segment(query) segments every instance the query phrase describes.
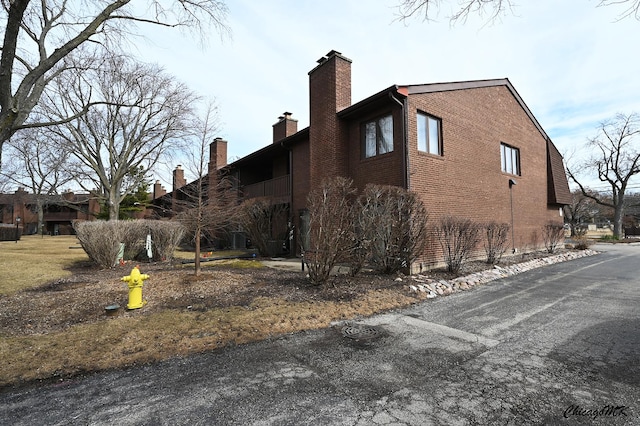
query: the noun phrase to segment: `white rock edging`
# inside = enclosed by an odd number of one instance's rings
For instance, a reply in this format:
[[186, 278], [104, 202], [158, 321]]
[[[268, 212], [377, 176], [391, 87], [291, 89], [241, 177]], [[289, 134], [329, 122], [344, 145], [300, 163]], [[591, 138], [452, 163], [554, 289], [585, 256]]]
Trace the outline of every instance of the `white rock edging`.
[[416, 283], [409, 285], [409, 289], [413, 292], [420, 292], [427, 293], [427, 298], [434, 298], [438, 296], [447, 295], [455, 292], [467, 290], [475, 286], [499, 279], [519, 274], [537, 268], [558, 263], [598, 254], [599, 252], [589, 249], [579, 251], [572, 251], [539, 259], [535, 259], [528, 261], [504, 267], [496, 265], [491, 269], [474, 273], [470, 275], [456, 278], [452, 280], [434, 280], [425, 275], [419, 274], [410, 277]]

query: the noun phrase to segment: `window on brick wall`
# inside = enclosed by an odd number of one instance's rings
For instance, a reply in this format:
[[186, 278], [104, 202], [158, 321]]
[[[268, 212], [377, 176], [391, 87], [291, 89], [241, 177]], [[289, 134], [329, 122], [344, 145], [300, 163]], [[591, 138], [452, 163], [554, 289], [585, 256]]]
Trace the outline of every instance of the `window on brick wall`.
[[503, 172], [515, 175], [520, 175], [520, 158], [519, 149], [508, 145], [501, 142], [500, 148], [501, 152], [501, 168]]
[[364, 158], [369, 158], [378, 155], [384, 154], [393, 151], [393, 120], [391, 114], [365, 123], [364, 128], [363, 148]]
[[442, 155], [441, 134], [441, 123], [440, 119], [434, 117], [423, 113], [417, 112], [417, 129], [418, 147], [419, 151], [425, 152], [436, 155]]

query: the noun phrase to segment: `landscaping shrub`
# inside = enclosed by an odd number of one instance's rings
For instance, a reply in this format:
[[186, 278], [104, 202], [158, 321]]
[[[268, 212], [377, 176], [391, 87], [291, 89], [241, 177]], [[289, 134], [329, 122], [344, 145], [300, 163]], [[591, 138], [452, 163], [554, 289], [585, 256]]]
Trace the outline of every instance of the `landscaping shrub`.
[[355, 196], [355, 190], [350, 179], [339, 177], [324, 181], [320, 187], [310, 193], [308, 199], [309, 223], [306, 236], [302, 238], [309, 242], [309, 248], [304, 253], [304, 261], [307, 266], [310, 280], [313, 284], [318, 285], [327, 282], [332, 269], [341, 259], [345, 259], [354, 239], [352, 235], [353, 229], [353, 200]]
[[403, 269], [408, 270], [413, 263], [426, 247], [428, 235], [426, 226], [428, 219], [427, 212], [422, 202], [416, 194], [399, 187], [376, 185], [368, 184], [359, 200], [357, 211], [357, 222], [359, 230], [355, 234], [357, 243], [355, 247], [358, 259], [362, 262], [364, 253], [369, 253], [371, 264], [377, 272], [391, 274]]
[[285, 204], [275, 204], [270, 200], [266, 198], [254, 198], [245, 201], [240, 205], [239, 220], [243, 230], [251, 240], [252, 245], [256, 248], [262, 256], [272, 256], [276, 254], [271, 252], [269, 245], [269, 241], [273, 239], [272, 236], [273, 225], [274, 221], [286, 214], [287, 209]]
[[139, 255], [146, 256], [145, 247], [147, 234], [151, 234], [153, 254], [153, 260], [171, 260], [176, 249], [184, 234], [184, 230], [181, 224], [177, 222], [148, 220], [134, 220], [130, 221], [74, 221], [74, 228], [81, 245], [91, 260], [103, 268], [111, 268], [116, 264], [121, 243], [125, 244], [125, 252], [124, 259], [136, 259]]
[[451, 272], [458, 273], [479, 242], [480, 238], [479, 234], [481, 229], [480, 225], [468, 219], [457, 218], [450, 216], [444, 216], [435, 229], [436, 236], [442, 248], [445, 262], [447, 266], [447, 270]]
[[183, 238], [185, 234], [185, 230], [180, 222], [172, 221], [145, 221], [150, 228], [152, 237], [153, 256], [154, 260], [163, 261], [169, 261], [174, 258], [174, 254]]
[[119, 251], [120, 245], [124, 238], [125, 226], [123, 221], [106, 221], [98, 220], [96, 221], [75, 221], [73, 225], [78, 239], [85, 252], [91, 260], [103, 268], [111, 268], [116, 264]]
[[559, 244], [564, 238], [565, 231], [563, 223], [559, 222], [550, 221], [544, 225], [542, 229], [544, 246], [549, 253], [554, 253], [556, 249]]
[[493, 265], [499, 263], [499, 262], [507, 247], [507, 240], [510, 229], [510, 225], [506, 223], [499, 223], [492, 221], [484, 226], [484, 245], [486, 256], [486, 262]]
[[575, 241], [574, 248], [578, 250], [585, 250], [589, 248], [593, 243], [593, 241], [587, 238], [583, 235], [584, 236], [577, 236], [572, 239]]

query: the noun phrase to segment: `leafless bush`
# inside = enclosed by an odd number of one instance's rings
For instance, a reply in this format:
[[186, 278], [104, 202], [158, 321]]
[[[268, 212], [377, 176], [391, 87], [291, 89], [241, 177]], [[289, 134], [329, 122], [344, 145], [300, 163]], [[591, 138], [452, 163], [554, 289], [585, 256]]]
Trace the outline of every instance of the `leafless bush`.
[[74, 221], [74, 229], [83, 248], [91, 260], [103, 268], [109, 268], [116, 265], [121, 242], [125, 245], [124, 259], [134, 259], [144, 250], [146, 242], [146, 236], [151, 235], [153, 252], [152, 256], [154, 260], [171, 260], [178, 245], [184, 235], [184, 231], [181, 224], [177, 222], [146, 220], [134, 220], [130, 221]]
[[245, 201], [240, 205], [239, 220], [243, 230], [247, 233], [252, 243], [258, 250], [261, 255], [266, 256], [274, 255], [270, 252], [269, 245], [269, 241], [273, 239], [272, 236], [273, 225], [274, 221], [286, 214], [287, 210], [286, 205], [282, 204], [276, 204], [266, 198], [253, 198]]
[[583, 235], [581, 236], [577, 236], [573, 238], [575, 242], [574, 247], [575, 249], [580, 250], [585, 250], [589, 248], [593, 243], [593, 241], [587, 238], [587, 237]]
[[484, 237], [485, 235], [484, 246], [487, 258], [486, 261], [490, 264], [498, 264], [507, 247], [507, 241], [510, 228], [510, 225], [506, 223], [499, 223], [492, 221], [484, 226]]
[[118, 221], [118, 226], [122, 228], [122, 236], [120, 242], [124, 244], [124, 259], [128, 260], [135, 259], [144, 251], [146, 236], [149, 232], [148, 226], [144, 226], [145, 220], [125, 220], [123, 221]]
[[149, 227], [152, 236], [153, 260], [168, 261], [173, 259], [175, 252], [183, 238], [185, 233], [184, 228], [180, 222], [174, 221], [145, 221]]
[[479, 235], [481, 226], [469, 219], [465, 219], [448, 216], [444, 216], [435, 229], [436, 236], [442, 248], [445, 262], [447, 266], [448, 271], [456, 273], [460, 271], [465, 262], [476, 247], [480, 239]]
[[544, 246], [549, 253], [554, 253], [556, 249], [559, 244], [564, 238], [564, 225], [560, 222], [549, 221], [548, 223], [544, 225], [542, 229]]
[[309, 272], [310, 281], [317, 286], [326, 283], [333, 268], [340, 260], [346, 258], [346, 253], [353, 240], [352, 211], [355, 192], [350, 179], [338, 177], [323, 182], [319, 188], [311, 192], [308, 198], [309, 219], [308, 234], [305, 239], [309, 242], [309, 249], [304, 254], [304, 260]]
[[389, 274], [404, 269], [408, 269], [426, 247], [428, 236], [426, 226], [428, 218], [427, 212], [422, 202], [416, 194], [399, 187], [392, 186], [368, 185], [360, 199], [357, 213], [359, 226], [362, 230], [357, 248], [370, 253], [370, 260], [375, 269], [379, 272]]
[[581, 238], [585, 237], [588, 231], [588, 225], [582, 224], [579, 224], [572, 226], [572, 230], [571, 228], [572, 233], [571, 237]]
[[124, 238], [125, 226], [123, 221], [76, 221], [73, 225], [78, 239], [85, 252], [91, 260], [103, 268], [111, 268], [116, 264], [119, 251], [120, 245]]

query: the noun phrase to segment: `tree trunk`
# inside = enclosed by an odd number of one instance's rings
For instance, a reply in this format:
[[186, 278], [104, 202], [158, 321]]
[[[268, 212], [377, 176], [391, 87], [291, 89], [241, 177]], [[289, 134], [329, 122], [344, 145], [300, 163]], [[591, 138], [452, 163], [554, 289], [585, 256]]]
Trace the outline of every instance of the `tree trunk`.
[[120, 201], [119, 196], [120, 190], [120, 186], [116, 184], [116, 187], [112, 187], [109, 191], [108, 196], [108, 200], [109, 220], [119, 220], [119, 207]]
[[201, 249], [200, 244], [201, 234], [200, 227], [198, 226], [195, 233], [195, 251], [194, 258], [195, 270], [194, 272], [195, 276], [199, 276], [201, 271], [200, 257], [200, 253]]
[[615, 238], [623, 238], [623, 228], [622, 224], [623, 220], [623, 199], [620, 199], [618, 203], [615, 207], [614, 214], [614, 226], [613, 233]]
[[38, 230], [41, 235], [44, 235], [44, 218], [43, 205], [42, 201], [39, 196], [36, 198], [36, 202], [38, 221]]

